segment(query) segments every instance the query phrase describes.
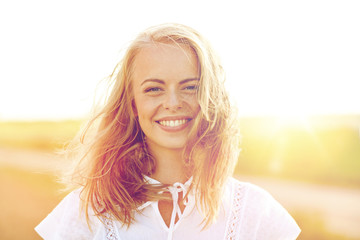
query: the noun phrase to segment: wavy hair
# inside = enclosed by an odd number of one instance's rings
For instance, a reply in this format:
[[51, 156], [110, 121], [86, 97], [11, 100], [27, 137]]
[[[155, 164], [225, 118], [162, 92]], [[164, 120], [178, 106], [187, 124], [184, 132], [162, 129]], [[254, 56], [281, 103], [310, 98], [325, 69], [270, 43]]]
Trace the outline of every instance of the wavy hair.
[[180, 24], [163, 24], [149, 28], [137, 36], [128, 47], [122, 60], [118, 63], [113, 72], [109, 77], [111, 90], [103, 106], [89, 121], [84, 129], [73, 142], [70, 146], [68, 152], [70, 157], [79, 159], [72, 173], [72, 181], [82, 186], [81, 196], [88, 220], [90, 206], [97, 217], [111, 216], [125, 225], [129, 226], [134, 220], [134, 213], [140, 205], [149, 200], [157, 200], [164, 197], [159, 193], [166, 185], [150, 185], [144, 179], [144, 175], [151, 175], [156, 168], [155, 161], [147, 153], [142, 131], [134, 113], [134, 99], [131, 80], [134, 60], [141, 49], [154, 43], [163, 43], [184, 44], [190, 47], [196, 55], [200, 69], [200, 78], [197, 96], [200, 107], [200, 111], [197, 116], [190, 132], [188, 141], [184, 150], [184, 163], [191, 167], [192, 183], [190, 187], [196, 194], [196, 202], [204, 216], [205, 228], [216, 218], [220, 205], [222, 191], [226, 180], [232, 173], [237, 161], [239, 136], [235, 119], [235, 115], [224, 86], [225, 76], [219, 59], [209, 44], [201, 35], [191, 28]]

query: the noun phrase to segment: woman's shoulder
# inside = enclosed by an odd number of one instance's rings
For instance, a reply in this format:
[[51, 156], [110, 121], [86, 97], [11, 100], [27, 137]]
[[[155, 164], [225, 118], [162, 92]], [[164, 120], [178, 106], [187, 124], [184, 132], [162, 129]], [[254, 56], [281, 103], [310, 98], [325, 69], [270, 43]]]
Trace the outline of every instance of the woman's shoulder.
[[233, 199], [234, 198], [239, 200], [237, 201], [243, 201], [250, 202], [246, 204], [250, 204], [258, 206], [261, 205], [265, 205], [267, 206], [273, 204], [279, 204], [273, 197], [269, 192], [262, 188], [261, 187], [249, 182], [244, 182], [232, 177], [233, 178], [230, 178], [227, 184], [227, 188], [231, 189]]
[[[244, 239], [296, 239], [300, 232], [300, 229], [295, 221], [283, 206], [276, 200], [272, 196], [269, 192], [258, 186], [248, 182], [243, 182], [231, 177], [227, 185], [232, 189], [232, 214], [238, 226], [235, 231], [241, 232], [249, 235], [243, 236]], [[249, 229], [253, 229], [253, 231], [248, 231]]]
[[35, 228], [36, 232], [44, 239], [96, 239], [95, 236], [99, 234], [100, 220], [96, 217], [90, 211], [89, 216], [89, 222], [87, 222], [85, 214], [81, 207], [82, 201], [80, 195], [82, 189], [78, 189], [71, 192], [55, 207], [53, 211], [49, 213], [47, 217]]

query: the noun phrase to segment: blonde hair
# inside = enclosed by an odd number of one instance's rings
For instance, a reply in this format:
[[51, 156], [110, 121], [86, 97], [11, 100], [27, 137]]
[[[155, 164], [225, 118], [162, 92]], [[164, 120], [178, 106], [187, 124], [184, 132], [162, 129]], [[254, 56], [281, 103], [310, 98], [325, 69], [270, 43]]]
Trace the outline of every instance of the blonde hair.
[[145, 183], [143, 175], [150, 175], [156, 167], [153, 158], [148, 156], [140, 127], [133, 109], [134, 99], [131, 82], [133, 62], [138, 52], [144, 47], [154, 43], [166, 43], [183, 44], [189, 46], [196, 55], [200, 69], [200, 78], [197, 96], [200, 107], [200, 111], [196, 118], [184, 151], [184, 164], [191, 166], [193, 179], [191, 188], [196, 194], [197, 203], [204, 215], [205, 226], [209, 225], [216, 217], [219, 209], [222, 191], [226, 180], [232, 173], [237, 160], [239, 137], [233, 111], [224, 87], [225, 76], [218, 58], [206, 40], [192, 28], [178, 24], [162, 24], [148, 29], [138, 35], [128, 48], [122, 60], [115, 68], [109, 78], [112, 82], [112, 90], [100, 112], [90, 120], [80, 138], [80, 142], [75, 142], [68, 152], [80, 154], [80, 160], [72, 174], [73, 180], [83, 187], [82, 196], [87, 217], [90, 206], [97, 217], [111, 216], [128, 226], [134, 221], [134, 213], [140, 205], [149, 200], [157, 200], [164, 197], [158, 193], [165, 185], [156, 186]]

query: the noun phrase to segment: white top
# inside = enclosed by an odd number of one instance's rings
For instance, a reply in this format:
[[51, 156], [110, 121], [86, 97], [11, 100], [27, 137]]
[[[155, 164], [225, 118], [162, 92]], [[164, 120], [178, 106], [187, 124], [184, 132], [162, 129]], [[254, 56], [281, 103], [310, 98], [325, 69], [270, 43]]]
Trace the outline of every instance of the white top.
[[[158, 202], [147, 202], [140, 207], [141, 213], [135, 213], [135, 222], [128, 228], [117, 221], [105, 220], [103, 224], [97, 217], [90, 215], [91, 223], [91, 231], [86, 222], [84, 213], [79, 211], [80, 201], [79, 190], [73, 191], [63, 199], [60, 203], [35, 229], [41, 237], [47, 240], [73, 239], [78, 240], [84, 239], [101, 240], [111, 239], [116, 240], [193, 240], [251, 240], [255, 239], [268, 240], [295, 240], [301, 231], [294, 220], [284, 208], [266, 191], [254, 185], [230, 178], [226, 185], [218, 218], [213, 224], [203, 230], [201, 223], [203, 219], [200, 210], [196, 207], [194, 194], [189, 193], [185, 209], [181, 212], [177, 202], [178, 192], [184, 191], [184, 196], [191, 182], [191, 179], [184, 184], [176, 183], [169, 189], [173, 198], [173, 210], [169, 227], [164, 223], [158, 208]], [[155, 180], [147, 177], [148, 183], [160, 183]], [[179, 216], [179, 220], [175, 223], [175, 216]]]

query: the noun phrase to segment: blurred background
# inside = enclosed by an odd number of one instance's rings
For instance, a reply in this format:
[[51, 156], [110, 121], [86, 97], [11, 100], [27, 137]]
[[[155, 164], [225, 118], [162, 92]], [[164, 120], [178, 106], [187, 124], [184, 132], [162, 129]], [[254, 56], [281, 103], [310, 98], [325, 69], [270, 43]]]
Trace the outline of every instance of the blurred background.
[[191, 26], [208, 38], [222, 59], [226, 73], [229, 92], [238, 109], [240, 119], [238, 123], [242, 133], [241, 153], [234, 175], [241, 180], [251, 182], [265, 188], [290, 212], [302, 229], [299, 239], [360, 239], [360, 44], [360, 3], [356, 1], [221, 1], [128, 1], [36, 1], [15, 0], [0, 2], [0, 233], [0, 239], [40, 239], [33, 229], [56, 205], [67, 193], [59, 191], [64, 187], [56, 181], [56, 175], [65, 161], [54, 153], [63, 147], [75, 135], [106, 87], [102, 79], [109, 75], [121, 56], [121, 52], [137, 33], [152, 25], [165, 22], [178, 22]]

